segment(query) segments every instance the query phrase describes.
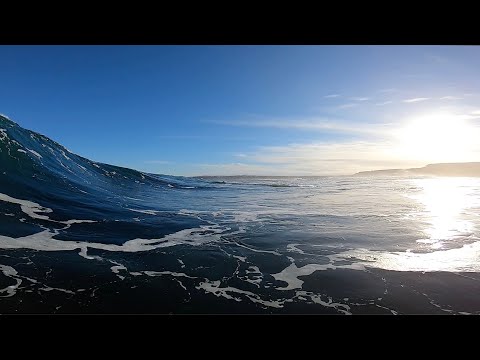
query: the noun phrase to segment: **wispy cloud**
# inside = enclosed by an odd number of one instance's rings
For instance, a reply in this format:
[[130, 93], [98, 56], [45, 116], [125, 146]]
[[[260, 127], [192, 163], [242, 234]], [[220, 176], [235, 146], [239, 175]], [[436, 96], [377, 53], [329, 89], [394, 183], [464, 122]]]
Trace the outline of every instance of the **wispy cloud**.
[[371, 98], [365, 97], [351, 97], [350, 100], [355, 101], [366, 101], [370, 99]]
[[248, 154], [241, 163], [207, 164], [198, 165], [198, 174], [227, 175], [328, 175], [346, 175], [366, 170], [396, 167], [406, 167], [422, 165], [423, 163], [392, 158], [392, 154], [388, 142], [348, 142], [350, 143], [322, 144], [292, 144], [284, 146], [270, 147], [261, 147], [252, 153]]
[[378, 106], [382, 106], [393, 103], [392, 101], [384, 101], [386, 102], [377, 103], [374, 105]]
[[444, 96], [439, 99], [441, 100], [460, 100], [464, 98], [453, 96]]
[[334, 120], [326, 118], [314, 118], [275, 119], [255, 120], [233, 120], [229, 121], [213, 120], [207, 122], [227, 126], [263, 128], [289, 129], [306, 130], [310, 131], [312, 130], [324, 132], [360, 134], [367, 135], [376, 135], [381, 136], [388, 132], [388, 124], [375, 124], [358, 121], [356, 122], [351, 122], [343, 120]]
[[393, 88], [390, 88], [386, 89], [382, 89], [378, 91], [381, 93], [391, 93], [397, 91], [397, 89]]
[[220, 175], [273, 175], [277, 174], [288, 175], [295, 175], [287, 170], [288, 171], [276, 171], [274, 167], [264, 164], [260, 165], [236, 162], [231, 163], [209, 164], [210, 163], [197, 164], [193, 166], [197, 169], [190, 175], [196, 176], [194, 175], [207, 175], [211, 176]]
[[[353, 174], [360, 171], [393, 168], [406, 168], [423, 166], [435, 160], [428, 157], [436, 154], [426, 154], [423, 158], [416, 153], [410, 155], [409, 143], [405, 146], [404, 139], [398, 138], [398, 132], [401, 128], [391, 127], [384, 137], [360, 141], [296, 143], [283, 146], [261, 146], [249, 152], [242, 153], [242, 162], [235, 162], [219, 164], [204, 164], [198, 165], [198, 174], [227, 175], [342, 175]], [[475, 161], [480, 155], [480, 145], [476, 145], [467, 158], [456, 159], [454, 154], [450, 154], [452, 157], [451, 161]], [[480, 134], [480, 126], [471, 130]], [[476, 133], [471, 137], [476, 139]]]
[[[162, 139], [167, 139], [190, 140], [196, 140], [207, 141], [218, 140], [218, 135], [159, 135], [155, 138]], [[248, 137], [246, 136], [225, 136], [221, 139], [231, 141], [243, 141], [254, 140], [257, 138], [253, 136]], [[203, 121], [210, 123], [221, 123], [223, 122], [207, 121]]]
[[412, 103], [419, 102], [427, 100], [431, 99], [430, 98], [422, 97], [417, 97], [419, 98], [415, 98], [407, 99], [403, 100], [404, 103]]
[[359, 105], [355, 103], [348, 103], [346, 104], [341, 105], [337, 108], [342, 109], [350, 108], [355, 107]]
[[[225, 125], [236, 126], [264, 127], [341, 132], [358, 135], [347, 140], [332, 138], [325, 142], [293, 143], [282, 146], [261, 146], [233, 154], [231, 162], [217, 164], [207, 163], [196, 165], [195, 169], [196, 175], [311, 175], [346, 175], [367, 170], [418, 167], [437, 160], [438, 154], [428, 152], [424, 154], [412, 152], [410, 135], [405, 130], [405, 121], [422, 120], [422, 116], [386, 123], [365, 123], [358, 119], [354, 122], [344, 120], [339, 121], [323, 118], [280, 119], [220, 122]], [[445, 161], [474, 161], [480, 157], [480, 143], [476, 143], [474, 139], [480, 138], [480, 124], [476, 124], [480, 114], [480, 108], [463, 108], [456, 114], [452, 114], [452, 121], [461, 120], [471, 124], [470, 153], [466, 154], [461, 152], [449, 151]], [[432, 134], [429, 130], [422, 133], [416, 133], [417, 141]]]
[[324, 96], [324, 98], [336, 98], [342, 96], [339, 94], [331, 94]]

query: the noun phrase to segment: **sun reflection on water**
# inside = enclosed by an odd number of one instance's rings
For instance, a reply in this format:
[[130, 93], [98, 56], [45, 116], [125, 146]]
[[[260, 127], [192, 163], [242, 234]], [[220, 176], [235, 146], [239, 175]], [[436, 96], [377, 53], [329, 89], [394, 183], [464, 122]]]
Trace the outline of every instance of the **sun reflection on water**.
[[429, 178], [412, 180], [419, 190], [418, 194], [409, 196], [417, 201], [423, 210], [417, 214], [420, 220], [425, 221], [429, 226], [423, 230], [426, 236], [425, 240], [420, 238], [419, 242], [431, 244], [430, 247], [434, 249], [441, 248], [445, 241], [455, 240], [459, 237], [464, 237], [472, 234], [473, 226], [472, 222], [468, 218], [469, 212], [467, 211], [476, 205], [478, 198], [475, 194], [475, 187], [478, 183], [478, 180], [470, 178]]
[[480, 272], [480, 240], [478, 236], [480, 208], [480, 179], [472, 178], [456, 178], [438, 177], [430, 178], [412, 179], [414, 192], [406, 195], [418, 205], [409, 218], [413, 218], [419, 223], [424, 225], [423, 232], [425, 237], [417, 240], [418, 246], [406, 251], [383, 252], [364, 249], [356, 249], [340, 254], [339, 258], [347, 258], [360, 260], [362, 265], [397, 271], [450, 271], [454, 272], [469, 271]]

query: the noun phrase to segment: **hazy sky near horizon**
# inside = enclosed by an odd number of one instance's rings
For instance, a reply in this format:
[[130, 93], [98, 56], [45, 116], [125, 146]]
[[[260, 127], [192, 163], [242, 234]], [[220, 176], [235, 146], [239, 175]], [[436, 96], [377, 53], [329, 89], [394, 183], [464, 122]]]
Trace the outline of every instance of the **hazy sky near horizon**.
[[480, 47], [470, 46], [0, 46], [0, 111], [24, 127], [44, 134], [78, 154], [93, 160], [151, 172], [178, 175], [312, 175], [349, 174], [359, 171], [386, 168], [421, 166], [433, 162], [480, 161], [480, 75]]

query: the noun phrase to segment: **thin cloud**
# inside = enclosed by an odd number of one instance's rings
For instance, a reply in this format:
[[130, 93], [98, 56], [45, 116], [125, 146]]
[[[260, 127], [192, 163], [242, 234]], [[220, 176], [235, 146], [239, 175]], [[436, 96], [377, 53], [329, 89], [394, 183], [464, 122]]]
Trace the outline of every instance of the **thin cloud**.
[[[422, 159], [414, 157], [405, 156], [395, 138], [386, 138], [370, 141], [350, 141], [338, 143], [316, 143], [290, 144], [283, 146], [266, 146], [260, 147], [242, 157], [242, 162], [237, 162], [218, 164], [198, 164], [199, 174], [227, 175], [348, 175], [361, 171], [394, 168], [407, 168], [424, 166], [430, 161], [426, 158]], [[468, 159], [463, 161], [472, 161], [480, 155], [480, 147], [477, 147]]]
[[392, 101], [384, 101], [386, 102], [377, 103], [374, 105], [378, 106], [382, 106], [393, 103]]
[[440, 100], [460, 100], [464, 98], [453, 96], [443, 96], [445, 97], [441, 97]]
[[367, 97], [351, 97], [350, 100], [355, 101], [366, 101], [370, 99]]
[[[171, 139], [188, 140], [186, 139], [197, 140], [208, 141], [217, 140], [219, 136], [213, 135], [159, 135], [155, 138], [162, 139]], [[236, 141], [242, 141], [255, 140], [256, 138], [252, 136], [253, 137], [237, 137], [234, 136], [230, 137], [222, 137], [223, 140]], [[212, 123], [216, 123], [218, 122], [212, 121], [203, 121], [206, 122]]]
[[278, 174], [293, 175], [295, 174], [283, 169], [275, 169], [275, 167], [268, 165], [261, 165], [242, 163], [229, 163], [211, 164], [207, 163], [194, 165], [197, 170], [194, 171], [192, 175], [197, 176], [206, 175], [213, 176], [217, 175], [218, 176], [227, 175], [225, 176], [240, 175], [267, 175]]
[[324, 96], [324, 98], [335, 98], [340, 97], [340, 94], [331, 94]]
[[382, 136], [389, 131], [385, 128], [385, 124], [375, 124], [360, 122], [350, 122], [338, 120], [334, 121], [330, 119], [322, 118], [300, 118], [296, 119], [281, 119], [259, 120], [245, 120], [225, 121], [211, 120], [207, 122], [221, 125], [243, 127], [266, 128], [286, 129], [309, 130], [313, 130], [325, 132], [358, 134], [369, 135], [375, 135]]
[[[195, 174], [226, 175], [347, 175], [361, 171], [394, 168], [402, 168], [419, 167], [435, 161], [435, 154], [411, 154], [409, 148], [405, 146], [405, 140], [402, 132], [404, 128], [404, 122], [376, 123], [367, 124], [360, 122], [356, 123], [344, 121], [341, 122], [318, 118], [291, 119], [235, 122], [234, 126], [254, 126], [301, 129], [342, 132], [359, 135], [351, 140], [341, 140], [332, 138], [326, 142], [297, 143], [280, 146], [260, 146], [247, 151], [235, 153], [231, 162], [199, 164], [195, 166]], [[480, 124], [475, 126], [474, 119], [479, 117], [480, 109], [474, 108], [456, 115], [460, 121], [471, 121], [473, 139], [480, 137]], [[468, 156], [459, 158], [459, 154], [451, 153], [446, 161], [474, 161], [480, 157], [480, 143], [473, 146]], [[421, 136], [431, 136], [427, 133]]]
[[355, 107], [359, 105], [355, 103], [348, 103], [346, 104], [341, 105], [337, 108], [342, 109], [350, 108]]
[[418, 162], [395, 159], [388, 142], [349, 142], [326, 144], [319, 143], [305, 144], [292, 144], [284, 146], [268, 147], [261, 147], [246, 157], [242, 163], [206, 164], [197, 165], [199, 174], [226, 175], [347, 175], [366, 170], [397, 167], [410, 167], [424, 164]]
[[382, 89], [378, 91], [381, 93], [389, 93], [397, 91], [397, 89], [393, 88], [390, 88], [386, 89]]
[[415, 98], [407, 99], [403, 100], [404, 103], [412, 103], [419, 102], [427, 100], [431, 99], [430, 98], [420, 97], [419, 98]]

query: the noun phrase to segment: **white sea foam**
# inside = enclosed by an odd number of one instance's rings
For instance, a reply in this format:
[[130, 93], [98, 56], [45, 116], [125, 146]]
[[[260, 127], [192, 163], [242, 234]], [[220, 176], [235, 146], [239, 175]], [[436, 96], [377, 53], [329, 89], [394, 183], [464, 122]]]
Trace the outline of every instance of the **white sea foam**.
[[26, 151], [22, 149], [17, 149], [18, 152], [25, 153], [26, 155]]
[[[326, 264], [309, 264], [302, 267], [298, 268], [291, 258], [292, 263], [286, 268], [279, 273], [271, 275], [277, 280], [287, 282], [287, 287], [278, 288], [278, 290], [290, 290], [302, 287], [303, 281], [297, 277], [310, 275], [314, 272], [332, 269], [340, 269], [363, 270], [367, 267], [384, 269], [394, 271], [417, 271], [432, 272], [437, 271], [460, 272], [476, 272], [480, 271], [480, 241], [464, 245], [459, 248], [437, 251], [426, 253], [415, 253], [410, 251], [400, 252], [390, 252], [374, 251], [366, 249], [358, 249], [346, 251], [341, 253], [327, 256], [331, 260]], [[347, 261], [352, 262], [349, 264], [337, 265], [335, 263], [340, 261]]]
[[2, 140], [3, 142], [3, 140], [8, 138], [8, 136], [6, 132], [6, 129], [2, 129], [4, 128], [0, 129], [0, 140]]
[[85, 247], [80, 247], [80, 250], [78, 254], [86, 259], [90, 260], [94, 260], [95, 258], [95, 256], [89, 256], [87, 253], [87, 248]]
[[235, 242], [236, 245], [240, 247], [242, 247], [254, 252], [265, 253], [269, 253], [278, 256], [282, 256], [279, 252], [275, 251], [263, 250], [254, 249], [242, 244]]
[[120, 270], [128, 271], [128, 270], [125, 266], [114, 261], [110, 260], [111, 263], [115, 264], [115, 265], [111, 267], [111, 271], [115, 274], [122, 280], [126, 279], [125, 278], [125, 277], [119, 274]]
[[58, 161], [63, 168], [64, 168], [69, 172], [73, 174], [74, 174], [73, 172], [68, 166], [64, 165], [62, 161], [58, 160]]
[[238, 260], [243, 261], [241, 262], [245, 262], [246, 261], [246, 257], [236, 256], [238, 255], [231, 255]]
[[323, 300], [321, 295], [316, 294], [304, 291], [297, 291], [295, 297], [299, 298], [302, 297], [310, 297], [311, 300], [315, 303], [321, 305], [325, 307], [330, 307], [335, 309], [338, 311], [343, 313], [347, 315], [351, 315], [350, 308], [350, 306], [342, 303], [334, 302], [333, 301], [331, 297], [328, 297], [328, 301]]
[[27, 148], [27, 150], [36, 156], [36, 157], [41, 158], [43, 157], [37, 152], [33, 150]]
[[180, 273], [168, 271], [143, 271], [143, 272], [145, 275], [153, 277], [154, 276], [159, 276], [168, 275], [176, 277], [184, 277], [194, 279], [198, 278], [197, 277], [191, 276], [184, 273]]
[[258, 287], [260, 287], [260, 283], [261, 283], [263, 279], [263, 275], [257, 266], [249, 266], [249, 268], [245, 271], [246, 275], [247, 276], [242, 277], [242, 280], [253, 284], [257, 286]]
[[0, 270], [4, 275], [13, 279], [16, 281], [16, 285], [10, 285], [3, 289], [0, 289], [0, 293], [7, 293], [7, 295], [1, 297], [9, 297], [14, 296], [19, 286], [21, 285], [22, 281], [18, 276], [18, 274], [16, 270], [12, 267], [5, 265], [0, 264]]
[[124, 198], [128, 199], [141, 201], [143, 199], [129, 197], [125, 196]]
[[154, 210], [145, 210], [135, 209], [127, 208], [128, 210], [136, 212], [141, 213], [152, 215], [157, 215], [157, 213], [160, 213], [164, 211]]
[[[63, 150], [60, 150], [61, 153], [64, 158], [68, 160], [71, 160], [65, 153]], [[66, 150], [68, 151], [67, 148]]]
[[236, 212], [232, 214], [234, 223], [235, 222], [252, 222], [258, 220], [258, 214], [257, 214], [253, 212]]
[[230, 300], [234, 300], [238, 302], [242, 301], [241, 297], [236, 297], [230, 294], [238, 294], [246, 296], [250, 301], [269, 307], [282, 308], [285, 300], [264, 300], [260, 298], [260, 296], [251, 292], [239, 289], [232, 287], [220, 287], [221, 282], [219, 280], [215, 281], [206, 280], [205, 282], [202, 282], [195, 288], [204, 290], [206, 293], [210, 293], [218, 297], [223, 297]]
[[177, 281], [182, 288], [187, 291], [187, 287], [183, 286], [185, 285], [176, 277], [184, 277], [194, 279], [197, 277], [193, 277], [188, 275], [184, 273], [180, 273], [168, 271], [143, 271], [144, 274], [151, 277], [158, 276], [162, 276], [169, 275], [174, 277], [175, 281]]
[[32, 218], [50, 221], [49, 216], [38, 214], [41, 213], [51, 213], [53, 209], [43, 207], [36, 203], [27, 200], [23, 200], [14, 198], [0, 192], [0, 201], [8, 202], [20, 205], [23, 212]]
[[75, 292], [73, 291], [61, 288], [52, 287], [48, 286], [43, 286], [45, 287], [39, 288], [39, 290], [47, 292], [56, 290], [57, 291], [63, 292], [69, 294], [75, 295]]
[[[86, 220], [70, 219], [72, 220], [62, 221], [55, 221], [64, 224], [70, 225], [78, 223], [94, 223], [98, 221], [90, 220]], [[50, 220], [53, 221], [55, 220]]]
[[97, 221], [89, 220], [79, 220], [75, 219], [64, 221], [59, 221], [50, 219], [48, 215], [40, 215], [43, 213], [52, 213], [53, 211], [52, 209], [42, 206], [37, 203], [26, 200], [18, 199], [14, 198], [0, 192], [0, 201], [8, 202], [20, 205], [22, 211], [29, 216], [34, 219], [39, 219], [58, 223], [65, 224], [69, 226], [76, 223], [92, 223]]
[[297, 277], [302, 276], [312, 275], [311, 274], [316, 271], [321, 271], [331, 269], [338, 269], [336, 268], [359, 270], [364, 270], [365, 268], [363, 264], [357, 263], [346, 265], [341, 265], [337, 266], [330, 263], [326, 264], [309, 264], [302, 267], [298, 268], [291, 258], [289, 259], [293, 262], [290, 265], [279, 273], [271, 275], [277, 280], [283, 281], [287, 283], [286, 287], [277, 288], [277, 290], [284, 290], [301, 289], [304, 282]]
[[305, 254], [306, 253], [302, 250], [297, 248], [296, 246], [301, 244], [288, 244], [287, 247], [287, 251], [292, 252], [296, 252], [301, 254]]
[[179, 215], [192, 216], [197, 217], [200, 215], [204, 214], [208, 214], [209, 212], [193, 210], [184, 209], [180, 209], [177, 214]]
[[[53, 237], [59, 234], [59, 230], [46, 230], [33, 234], [16, 238], [0, 235], [0, 248], [7, 249], [30, 249], [40, 251], [69, 251], [80, 250], [79, 255], [89, 259], [96, 258], [87, 255], [87, 248], [115, 252], [138, 252], [154, 250], [154, 249], [179, 245], [185, 245], [196, 246], [210, 242], [219, 240], [223, 230], [212, 226], [201, 226], [200, 228], [186, 229], [165, 236], [157, 239], [136, 239], [130, 240], [121, 245], [96, 243], [92, 242], [70, 241], [56, 239]], [[71, 224], [78, 221], [70, 220]]]

